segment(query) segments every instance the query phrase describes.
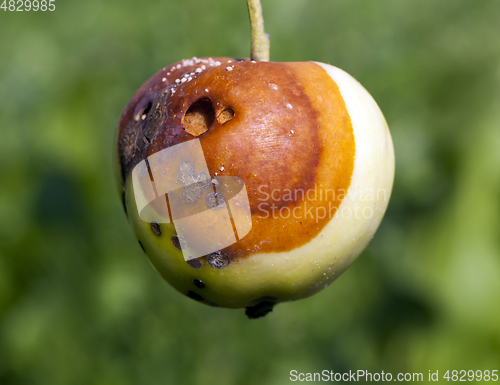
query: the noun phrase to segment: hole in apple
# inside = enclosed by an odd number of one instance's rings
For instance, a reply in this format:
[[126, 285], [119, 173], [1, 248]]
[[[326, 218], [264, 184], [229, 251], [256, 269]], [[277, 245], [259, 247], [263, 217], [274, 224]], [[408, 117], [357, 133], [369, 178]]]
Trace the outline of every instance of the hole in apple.
[[150, 101], [144, 110], [141, 115], [141, 120], [145, 120], [150, 111], [152, 107], [152, 102]]
[[234, 111], [232, 108], [228, 107], [221, 111], [217, 114], [217, 120], [221, 125], [232, 119], [234, 116]]
[[191, 105], [184, 116], [182, 121], [183, 127], [186, 132], [194, 136], [198, 136], [206, 132], [213, 123], [215, 118], [215, 113], [212, 104], [211, 100], [208, 98], [202, 98], [197, 101]]

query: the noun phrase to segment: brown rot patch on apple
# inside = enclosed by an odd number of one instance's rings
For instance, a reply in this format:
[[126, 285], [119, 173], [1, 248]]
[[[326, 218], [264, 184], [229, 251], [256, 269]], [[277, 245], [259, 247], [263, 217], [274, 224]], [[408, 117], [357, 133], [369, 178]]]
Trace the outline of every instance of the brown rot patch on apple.
[[[279, 252], [291, 250], [308, 242], [315, 237], [333, 217], [349, 187], [354, 164], [355, 147], [352, 126], [344, 101], [337, 86], [323, 68], [314, 63], [254, 63], [246, 61], [237, 63], [226, 63], [208, 70], [193, 82], [187, 82], [181, 85], [184, 94], [194, 95], [203, 93], [210, 97], [216, 112], [216, 121], [213, 128], [200, 137], [210, 175], [237, 176], [245, 182], [252, 214], [252, 229], [245, 237], [222, 251], [232, 260], [262, 252]], [[223, 118], [226, 114], [218, 114], [229, 106], [235, 113], [229, 121]], [[160, 138], [157, 143], [159, 151]]]
[[205, 288], [205, 283], [202, 281], [198, 279], [195, 279], [194, 278], [193, 283], [197, 288], [201, 289]]
[[137, 106], [133, 119], [131, 119], [122, 131], [119, 137], [118, 148], [122, 173], [122, 180], [123, 184], [131, 169], [143, 159], [150, 145], [160, 130], [166, 118], [166, 111], [168, 99], [171, 93], [170, 88], [155, 96], [151, 101], [147, 98]]
[[[226, 58], [202, 59], [192, 58], [167, 67], [147, 81], [134, 96], [122, 115], [119, 128], [119, 152], [122, 175], [125, 179], [135, 164], [164, 149], [199, 137], [210, 175], [236, 176], [244, 181], [249, 199], [252, 222], [251, 232], [234, 244], [222, 250], [228, 262], [248, 257], [255, 253], [288, 251], [304, 245], [316, 237], [334, 216], [349, 188], [354, 167], [355, 147], [353, 130], [347, 108], [337, 85], [322, 67], [312, 62], [288, 63], [238, 61]], [[205, 201], [210, 208], [223, 200], [213, 194]], [[194, 183], [192, 189], [205, 189], [204, 185]], [[193, 198], [198, 198], [199, 194], [193, 190]], [[146, 113], [150, 101], [150, 112]]]
[[162, 92], [153, 100], [152, 105], [148, 113], [146, 126], [144, 132], [144, 136], [148, 143], [152, 142], [160, 130], [166, 118], [166, 111], [168, 100], [173, 89], [169, 88]]
[[213, 108], [211, 100], [208, 98], [201, 98], [191, 105], [185, 114], [182, 120], [182, 125], [186, 132], [196, 137], [202, 134], [207, 131], [212, 125], [214, 121], [215, 117], [215, 112]]

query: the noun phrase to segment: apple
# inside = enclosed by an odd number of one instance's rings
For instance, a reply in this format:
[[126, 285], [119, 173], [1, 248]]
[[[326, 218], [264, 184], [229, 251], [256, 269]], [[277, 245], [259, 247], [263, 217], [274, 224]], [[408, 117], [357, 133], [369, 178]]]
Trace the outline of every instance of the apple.
[[394, 150], [386, 122], [374, 99], [351, 75], [331, 65], [315, 62], [273, 62], [246, 59], [193, 57], [165, 67], [143, 84], [124, 109], [118, 127], [116, 152], [118, 180], [128, 218], [141, 245], [155, 268], [178, 291], [205, 304], [229, 308], [246, 308], [249, 318], [257, 318], [269, 312], [276, 303], [305, 298], [325, 288], [343, 273], [365, 248], [379, 226], [389, 201], [394, 175]]

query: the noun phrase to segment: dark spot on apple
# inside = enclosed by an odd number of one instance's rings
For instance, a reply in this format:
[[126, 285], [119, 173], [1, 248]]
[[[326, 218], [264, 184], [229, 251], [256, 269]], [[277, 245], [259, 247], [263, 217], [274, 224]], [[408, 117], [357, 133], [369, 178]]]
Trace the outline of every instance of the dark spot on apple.
[[161, 236], [162, 232], [160, 224], [156, 222], [151, 222], [151, 224], [150, 224], [152, 232], [157, 236]]
[[204, 298], [200, 295], [195, 292], [191, 291], [190, 290], [187, 294], [187, 296], [195, 300], [200, 302], [204, 301]]
[[262, 317], [266, 315], [273, 310], [273, 307], [279, 302], [277, 298], [269, 296], [264, 296], [258, 298], [254, 300], [250, 306], [246, 307], [245, 313], [249, 319], [254, 319]]
[[220, 269], [224, 267], [229, 264], [230, 261], [228, 256], [219, 251], [218, 251], [208, 255], [207, 260], [208, 264], [214, 268], [216, 269]]
[[195, 269], [198, 269], [202, 267], [202, 262], [197, 259], [191, 259], [187, 261], [187, 264], [191, 267]]
[[205, 283], [202, 281], [198, 279], [194, 279], [193, 282], [196, 287], [200, 289], [206, 288], [205, 287]]
[[208, 98], [202, 98], [193, 103], [186, 112], [182, 120], [183, 129], [188, 133], [196, 137], [202, 134], [207, 131], [213, 123], [215, 119], [215, 113], [214, 109], [212, 105], [212, 101]]
[[171, 237], [171, 240], [173, 244], [178, 250], [182, 250], [181, 247], [181, 245], [179, 239], [177, 235], [175, 235]]

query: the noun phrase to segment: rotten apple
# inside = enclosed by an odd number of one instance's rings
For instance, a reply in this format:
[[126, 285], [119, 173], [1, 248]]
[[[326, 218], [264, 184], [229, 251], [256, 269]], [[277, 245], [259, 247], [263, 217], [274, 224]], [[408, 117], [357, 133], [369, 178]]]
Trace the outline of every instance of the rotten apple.
[[394, 153], [390, 134], [382, 113], [369, 93], [349, 74], [331, 65], [314, 62], [292, 62], [284, 63], [228, 58], [194, 58], [167, 66], [150, 78], [134, 95], [122, 113], [118, 128], [116, 158], [118, 162], [117, 176], [129, 220], [142, 247], [157, 270], [178, 291], [196, 300], [210, 305], [232, 308], [246, 308], [251, 319], [264, 315], [277, 303], [307, 297], [326, 287], [342, 274], [364, 249], [374, 234], [385, 212], [392, 187], [394, 172]]

